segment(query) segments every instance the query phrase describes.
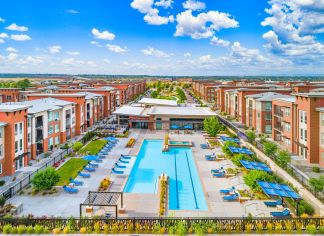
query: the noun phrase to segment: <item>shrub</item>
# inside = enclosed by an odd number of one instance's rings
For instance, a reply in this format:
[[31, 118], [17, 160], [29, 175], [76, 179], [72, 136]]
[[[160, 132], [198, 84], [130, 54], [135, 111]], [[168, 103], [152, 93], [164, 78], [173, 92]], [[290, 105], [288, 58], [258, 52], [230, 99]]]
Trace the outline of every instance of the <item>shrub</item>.
[[26, 231], [27, 234], [33, 234], [34, 233], [34, 229], [33, 226], [29, 225], [31, 226], [27, 226]]
[[74, 151], [77, 152], [83, 147], [83, 144], [80, 142], [75, 142], [72, 148], [73, 148]]
[[317, 192], [322, 192], [324, 188], [324, 176], [321, 176], [321, 177], [317, 179], [315, 178], [310, 178], [309, 182], [313, 189]]
[[312, 169], [313, 172], [316, 173], [320, 173], [320, 168], [316, 166], [313, 166]]
[[54, 168], [50, 167], [44, 170], [40, 171], [33, 177], [32, 182], [34, 189], [39, 190], [48, 190], [52, 188], [59, 180], [60, 178], [58, 174], [56, 173]]
[[252, 190], [257, 191], [261, 191], [261, 187], [258, 185], [257, 180], [262, 181], [272, 182], [275, 180], [274, 176], [271, 175], [266, 172], [258, 170], [251, 170], [250, 172], [243, 177], [245, 184], [249, 186]]
[[10, 234], [11, 233], [13, 228], [11, 224], [7, 224], [3, 226], [2, 233], [5, 234]]
[[26, 230], [26, 226], [24, 225], [19, 225], [17, 228], [17, 233], [20, 234], [25, 234]]
[[316, 234], [317, 232], [316, 226], [314, 224], [310, 224], [306, 226], [306, 232], [312, 234]]
[[288, 151], [284, 150], [280, 150], [280, 152], [279, 150], [276, 158], [276, 162], [278, 163], [278, 165], [284, 168], [286, 168], [288, 163], [291, 161], [291, 157]]
[[264, 142], [264, 144], [263, 149], [265, 154], [270, 157], [274, 156], [277, 151], [278, 148], [276, 144], [268, 141]]
[[241, 160], [253, 161], [253, 158], [249, 156], [242, 154], [238, 154], [234, 155], [231, 159], [231, 160], [233, 163], [234, 164], [239, 167], [242, 167], [242, 165], [240, 161]]
[[229, 146], [233, 146], [236, 147], [240, 146], [235, 142], [231, 141], [226, 141], [223, 146], [222, 149], [222, 150], [226, 155], [231, 156], [233, 155], [231, 151], [229, 150]]
[[214, 137], [223, 129], [223, 125], [219, 122], [218, 118], [213, 116], [213, 117], [206, 118], [203, 123], [203, 127], [206, 132], [207, 132], [209, 136]]
[[250, 130], [246, 132], [246, 136], [247, 136], [249, 142], [252, 143], [255, 141], [256, 137], [256, 136], [255, 132], [254, 132]]
[[0, 182], [0, 187], [4, 185], [6, 183], [4, 182], [6, 181], [2, 180]]
[[6, 201], [5, 197], [3, 196], [1, 196], [0, 199], [0, 207], [3, 207], [5, 205]]
[[88, 233], [87, 232], [87, 228], [85, 227], [81, 227], [79, 232], [82, 234]]
[[61, 229], [60, 228], [56, 228], [52, 230], [52, 233], [55, 234], [60, 234], [61, 233]]
[[34, 228], [35, 233], [38, 234], [42, 234], [44, 231], [44, 227], [41, 225], [35, 225]]

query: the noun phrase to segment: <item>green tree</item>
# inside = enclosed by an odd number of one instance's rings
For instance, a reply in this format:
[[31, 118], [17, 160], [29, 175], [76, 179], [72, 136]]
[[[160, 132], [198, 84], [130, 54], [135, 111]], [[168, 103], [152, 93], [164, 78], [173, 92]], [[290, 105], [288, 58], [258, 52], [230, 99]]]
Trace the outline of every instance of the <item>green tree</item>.
[[37, 190], [48, 190], [52, 188], [59, 180], [60, 178], [58, 174], [56, 172], [54, 168], [50, 167], [44, 170], [40, 171], [33, 177], [32, 182], [33, 187]]
[[222, 147], [222, 149], [223, 153], [224, 153], [229, 156], [232, 156], [233, 154], [230, 150], [229, 148], [230, 146], [237, 147], [239, 146], [236, 142], [232, 141], [226, 141]]
[[235, 154], [231, 159], [231, 160], [233, 163], [235, 165], [239, 167], [242, 167], [242, 165], [240, 161], [241, 160], [253, 161], [253, 158], [247, 155], [243, 154]]
[[274, 156], [276, 153], [278, 148], [276, 144], [272, 142], [266, 141], [265, 143], [264, 141], [263, 149], [265, 154], [270, 157]]
[[318, 178], [310, 178], [309, 182], [313, 189], [317, 192], [322, 192], [324, 188], [324, 176], [320, 176], [320, 178], [316, 179]]
[[152, 99], [153, 98], [157, 98], [159, 96], [159, 92], [157, 91], [153, 91], [151, 94]]
[[256, 191], [260, 191], [262, 190], [260, 186], [258, 185], [257, 181], [261, 181], [272, 182], [276, 179], [273, 176], [264, 171], [258, 170], [251, 170], [243, 177], [245, 184], [249, 186], [252, 190]]
[[280, 166], [284, 168], [286, 168], [288, 163], [291, 161], [291, 157], [288, 151], [284, 150], [279, 150], [277, 154], [276, 161], [279, 165]]
[[255, 141], [256, 137], [256, 135], [254, 131], [250, 130], [246, 132], [246, 136], [247, 136], [249, 142], [252, 143]]
[[77, 152], [83, 147], [83, 144], [80, 142], [75, 142], [72, 148], [73, 148], [74, 151]]
[[203, 127], [206, 132], [207, 132], [209, 136], [214, 137], [223, 129], [222, 125], [219, 121], [217, 117], [213, 116], [213, 117], [206, 118], [203, 123]]

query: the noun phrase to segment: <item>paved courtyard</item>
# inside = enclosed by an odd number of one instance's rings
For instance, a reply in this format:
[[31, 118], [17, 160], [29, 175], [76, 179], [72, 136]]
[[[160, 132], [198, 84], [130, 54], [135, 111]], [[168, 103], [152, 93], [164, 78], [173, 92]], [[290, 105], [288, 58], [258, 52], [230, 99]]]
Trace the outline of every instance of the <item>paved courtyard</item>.
[[[101, 180], [109, 175], [113, 183], [109, 191], [122, 191], [134, 161], [131, 161], [126, 170], [124, 175], [116, 175], [111, 173], [111, 170], [121, 154], [136, 156], [144, 139], [164, 139], [166, 131], [134, 130], [130, 131], [130, 137], [126, 139], [121, 139], [108, 156], [99, 166], [95, 172], [91, 174], [91, 178], [87, 179], [76, 178], [83, 181], [85, 185], [78, 187], [79, 191], [77, 194], [70, 194], [63, 192], [60, 187], [58, 194], [42, 196], [18, 195], [9, 200], [12, 204], [23, 203], [23, 210], [22, 215], [32, 214], [36, 216], [59, 216], [64, 217], [75, 216], [79, 216], [79, 204], [85, 200], [89, 191], [96, 191]], [[239, 217], [246, 216], [250, 213], [255, 216], [269, 216], [269, 211], [274, 211], [277, 209], [270, 209], [265, 207], [262, 201], [254, 200], [243, 203], [235, 202], [227, 202], [223, 201], [222, 196], [219, 192], [220, 189], [235, 186], [242, 189], [247, 188], [244, 184], [241, 175], [230, 178], [213, 178], [210, 172], [211, 169], [221, 168], [221, 166], [230, 167], [234, 167], [230, 160], [226, 160], [218, 162], [212, 161], [205, 161], [204, 154], [221, 153], [221, 148], [218, 147], [212, 150], [205, 150], [200, 148], [200, 144], [206, 142], [201, 133], [197, 132], [193, 134], [177, 134], [170, 132], [170, 139], [180, 141], [191, 141], [195, 144], [192, 149], [197, 169], [205, 196], [208, 208], [208, 211], [169, 211], [168, 216], [205, 216], [228, 217]], [[158, 216], [159, 206], [158, 194], [146, 194], [124, 193], [124, 205], [126, 209], [125, 214], [119, 216], [141, 217]], [[137, 139], [133, 148], [125, 148], [126, 144], [131, 136]]]

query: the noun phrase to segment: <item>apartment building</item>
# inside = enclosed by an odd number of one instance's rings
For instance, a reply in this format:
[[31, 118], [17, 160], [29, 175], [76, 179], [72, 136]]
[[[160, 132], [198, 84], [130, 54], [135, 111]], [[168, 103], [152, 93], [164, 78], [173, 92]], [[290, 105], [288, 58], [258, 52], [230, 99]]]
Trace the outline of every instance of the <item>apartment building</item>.
[[28, 161], [27, 142], [26, 136], [27, 130], [27, 114], [28, 106], [24, 105], [0, 104], [0, 154], [0, 176], [11, 175], [20, 169], [27, 165]]
[[18, 102], [19, 100], [19, 94], [21, 90], [20, 88], [0, 88], [0, 103], [11, 102]]

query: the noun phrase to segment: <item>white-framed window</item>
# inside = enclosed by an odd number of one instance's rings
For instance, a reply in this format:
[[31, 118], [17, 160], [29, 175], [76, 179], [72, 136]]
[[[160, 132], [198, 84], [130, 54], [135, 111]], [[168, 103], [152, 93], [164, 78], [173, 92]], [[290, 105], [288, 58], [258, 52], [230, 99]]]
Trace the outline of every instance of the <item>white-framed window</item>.
[[15, 124], [15, 135], [19, 134], [18, 133], [18, 124]]
[[50, 110], [48, 113], [48, 121], [53, 121], [53, 114]]
[[49, 126], [48, 127], [48, 134], [52, 134], [53, 132], [53, 126], [51, 125]]
[[300, 130], [300, 139], [303, 140], [303, 137], [304, 133], [302, 127]]
[[59, 126], [59, 124], [55, 124], [55, 133], [58, 133], [60, 131]]
[[266, 115], [265, 119], [268, 121], [271, 121], [272, 119], [272, 114], [268, 114], [270, 113], [266, 114]]
[[0, 127], [0, 138], [2, 138], [2, 129]]
[[15, 153], [19, 152], [18, 151], [18, 141], [15, 141]]
[[20, 146], [20, 151], [24, 150], [23, 149], [23, 140], [21, 138], [19, 142]]
[[268, 133], [272, 133], [272, 125], [265, 125], [265, 132]]
[[57, 120], [59, 119], [59, 112], [55, 112], [54, 115], [54, 119]]
[[49, 146], [52, 146], [53, 144], [53, 138], [49, 138], [48, 143]]
[[3, 154], [3, 144], [0, 144], [0, 156], [4, 155]]
[[321, 144], [324, 145], [324, 132], [321, 132]]
[[23, 123], [20, 123], [19, 126], [19, 133], [22, 134], [23, 128]]
[[56, 136], [55, 139], [55, 143], [56, 145], [60, 143], [59, 136]]
[[30, 143], [31, 141], [31, 133], [28, 133], [27, 138], [27, 142]]
[[304, 130], [304, 140], [307, 141], [307, 130]]
[[324, 126], [324, 114], [321, 114], [321, 126]]
[[303, 111], [301, 111], [299, 112], [300, 118], [300, 122], [303, 123]]
[[267, 111], [271, 111], [272, 109], [272, 103], [270, 102], [266, 102], [265, 105], [265, 110]]
[[2, 174], [3, 170], [2, 164], [0, 164], [0, 174]]
[[288, 107], [286, 108], [285, 109], [285, 114], [286, 116], [290, 116], [290, 108]]

